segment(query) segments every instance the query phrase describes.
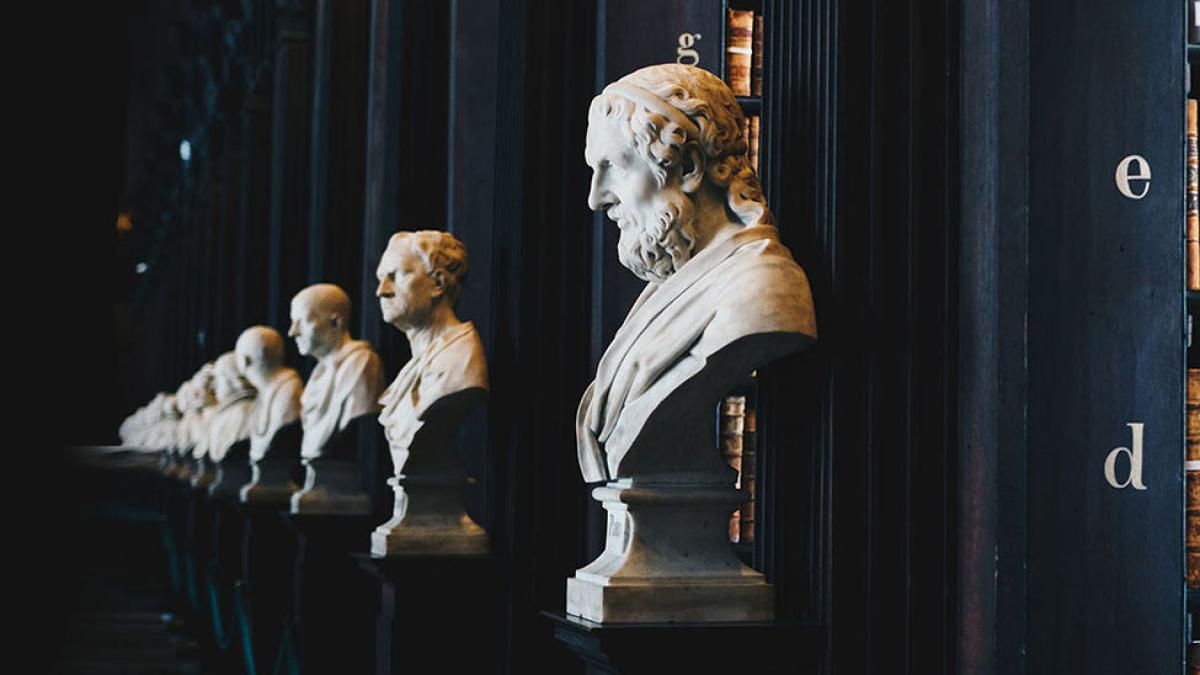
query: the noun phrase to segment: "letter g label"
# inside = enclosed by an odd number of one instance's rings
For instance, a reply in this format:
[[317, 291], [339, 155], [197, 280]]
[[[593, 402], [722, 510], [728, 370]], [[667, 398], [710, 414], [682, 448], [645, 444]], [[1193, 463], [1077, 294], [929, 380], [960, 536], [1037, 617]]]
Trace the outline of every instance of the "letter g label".
[[699, 52], [693, 48], [696, 41], [701, 39], [701, 34], [697, 33], [681, 33], [678, 38], [677, 57], [676, 62], [681, 64], [695, 66], [699, 64], [700, 58]]

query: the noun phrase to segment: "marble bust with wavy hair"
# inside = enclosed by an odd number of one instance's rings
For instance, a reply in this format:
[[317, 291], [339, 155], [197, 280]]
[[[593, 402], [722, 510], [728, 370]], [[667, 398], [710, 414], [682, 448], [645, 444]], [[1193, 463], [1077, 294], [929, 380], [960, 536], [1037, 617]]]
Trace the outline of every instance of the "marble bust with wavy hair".
[[[704, 69], [677, 64], [666, 64], [640, 69], [607, 86], [591, 103], [588, 124], [598, 129], [606, 119], [618, 130], [626, 145], [645, 165], [660, 192], [666, 191], [654, 212], [642, 215], [621, 200], [609, 204], [594, 188], [590, 201], [593, 209], [604, 209], [621, 228], [620, 257], [623, 264], [646, 281], [662, 281], [689, 260], [706, 235], [698, 229], [695, 193], [704, 188], [716, 191], [736, 221], [745, 226], [774, 224], [757, 177], [746, 155], [746, 145], [742, 132], [746, 120], [733, 94], [723, 82]], [[674, 177], [680, 174], [699, 177], [678, 191], [666, 190]]]

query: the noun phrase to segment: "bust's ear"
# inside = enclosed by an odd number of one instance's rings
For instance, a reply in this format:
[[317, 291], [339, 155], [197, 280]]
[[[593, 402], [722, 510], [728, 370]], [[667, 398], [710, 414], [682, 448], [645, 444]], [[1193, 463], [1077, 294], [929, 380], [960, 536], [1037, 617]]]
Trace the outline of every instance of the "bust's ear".
[[686, 193], [691, 194], [697, 192], [703, 184], [705, 169], [705, 158], [699, 147], [695, 144], [690, 144], [685, 148], [683, 159], [681, 163], [681, 189]]
[[443, 297], [446, 293], [446, 285], [445, 276], [440, 270], [432, 273], [430, 276], [434, 284], [434, 289], [432, 295], [433, 298]]

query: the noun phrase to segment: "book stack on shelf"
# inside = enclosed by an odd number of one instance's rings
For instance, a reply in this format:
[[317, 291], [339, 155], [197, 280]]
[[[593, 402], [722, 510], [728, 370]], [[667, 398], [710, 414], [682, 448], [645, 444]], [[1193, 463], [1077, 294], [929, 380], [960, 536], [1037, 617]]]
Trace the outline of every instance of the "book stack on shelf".
[[[755, 11], [729, 8], [727, 12], [725, 78], [736, 97], [761, 97], [763, 81], [763, 16]], [[759, 143], [761, 124], [761, 115], [756, 114], [747, 116], [747, 123], [743, 131], [751, 166], [758, 172]]]
[[[746, 483], [743, 479], [744, 429], [746, 396], [726, 396], [721, 405], [720, 420], [720, 442], [723, 459], [737, 472], [736, 486], [740, 489]], [[740, 530], [740, 508], [731, 513], [728, 528], [729, 542], [737, 543], [741, 541]]]
[[731, 543], [752, 544], [754, 539], [755, 451], [755, 411], [747, 405], [747, 397], [743, 395], [730, 395], [723, 400], [720, 407], [719, 424], [721, 453], [724, 459], [737, 473], [736, 487], [746, 490], [747, 501], [731, 514], [728, 527], [729, 539]]

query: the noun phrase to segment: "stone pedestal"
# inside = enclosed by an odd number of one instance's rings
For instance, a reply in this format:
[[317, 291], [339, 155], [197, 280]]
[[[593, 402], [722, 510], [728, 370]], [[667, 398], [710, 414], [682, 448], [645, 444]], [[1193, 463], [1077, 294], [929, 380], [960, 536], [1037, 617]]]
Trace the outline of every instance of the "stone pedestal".
[[[213, 665], [215, 672], [242, 672], [241, 666], [245, 663], [241, 645], [242, 629], [238, 607], [242, 605], [241, 591], [243, 530], [243, 520], [237, 501], [236, 488], [231, 492], [210, 494], [209, 557], [205, 572], [205, 592], [207, 599], [209, 620], [205, 632], [207, 639], [213, 646]], [[242, 465], [248, 468], [243, 459]]]
[[463, 476], [417, 477], [403, 475], [387, 479], [396, 494], [392, 518], [375, 529], [371, 536], [371, 555], [378, 558], [393, 556], [475, 556], [488, 554], [488, 537], [486, 532], [470, 518], [465, 509], [465, 494], [471, 482]]
[[290, 459], [265, 459], [250, 463], [250, 481], [239, 489], [239, 499], [244, 504], [287, 509], [292, 493], [298, 489], [291, 477], [291, 472], [294, 462]]
[[[369, 583], [369, 606], [375, 606], [374, 667], [368, 671], [377, 675], [401, 673], [495, 673], [503, 662], [502, 583], [495, 561], [488, 557], [394, 557], [381, 559], [359, 554], [356, 559]], [[544, 672], [564, 672], [550, 668]]]
[[240, 553], [240, 582], [236, 599], [235, 614], [239, 627], [238, 638], [242, 646], [244, 662], [253, 665], [257, 673], [272, 673], [280, 650], [293, 581], [293, 565], [296, 543], [281, 519], [280, 506], [251, 505], [241, 504], [239, 508], [243, 537]]
[[300, 673], [360, 673], [368, 671], [371, 664], [373, 615], [364, 599], [371, 587], [358, 569], [352, 554], [366, 555], [367, 535], [375, 521], [370, 515], [321, 515], [280, 513], [280, 520], [292, 538], [292, 582], [281, 652], [277, 659], [298, 664]]
[[730, 513], [746, 498], [742, 492], [726, 484], [639, 484], [624, 479], [596, 488], [592, 496], [603, 504], [608, 516], [606, 547], [602, 555], [567, 580], [567, 613], [596, 622], [701, 622], [768, 621], [774, 618], [774, 590], [761, 574], [742, 563], [728, 544], [727, 529]]
[[586, 675], [661, 675], [665, 673], [705, 673], [784, 672], [803, 675], [820, 673], [826, 639], [823, 627], [796, 622], [775, 622], [644, 624], [637, 623], [601, 624], [556, 612], [542, 612], [552, 625], [555, 637], [582, 661]]
[[190, 456], [183, 454], [176, 454], [173, 461], [170, 465], [168, 471], [168, 475], [179, 481], [190, 484], [191, 477], [193, 472], [193, 461]]
[[190, 478], [190, 484], [195, 488], [207, 490], [210, 485], [216, 480], [216, 464], [211, 461], [206, 457], [192, 460], [192, 470]]
[[214, 480], [208, 486], [209, 495], [218, 499], [230, 499], [235, 501], [239, 500], [242, 487], [251, 482], [252, 474], [250, 465], [246, 457], [238, 459], [226, 459], [216, 465]]
[[358, 462], [354, 460], [325, 458], [304, 459], [305, 481], [301, 490], [290, 496], [290, 509], [293, 514], [365, 515], [371, 512], [371, 499], [361, 488]]

